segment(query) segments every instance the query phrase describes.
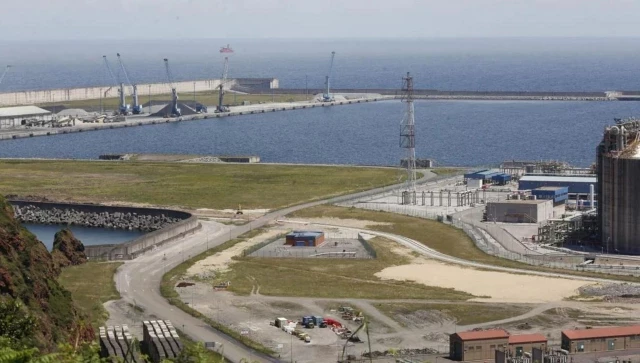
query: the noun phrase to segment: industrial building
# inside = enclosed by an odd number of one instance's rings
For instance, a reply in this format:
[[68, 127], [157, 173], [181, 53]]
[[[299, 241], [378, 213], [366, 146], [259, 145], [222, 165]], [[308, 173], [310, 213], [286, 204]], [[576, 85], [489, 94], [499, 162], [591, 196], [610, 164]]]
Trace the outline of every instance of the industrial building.
[[598, 224], [602, 244], [605, 251], [631, 254], [640, 254], [640, 199], [640, 157], [639, 142], [640, 119], [621, 122], [614, 126], [606, 128], [601, 142], [598, 146], [596, 159]]
[[502, 201], [492, 202], [487, 203], [486, 210], [486, 220], [494, 222], [515, 223], [541, 223], [554, 218], [554, 205], [553, 200], [547, 199], [531, 199], [527, 200], [515, 199]]
[[591, 175], [579, 176], [555, 175], [526, 175], [519, 179], [519, 190], [532, 190], [544, 187], [568, 187], [568, 199], [577, 200], [590, 200], [591, 188], [597, 184], [597, 178]]
[[532, 353], [533, 348], [537, 348], [545, 352], [547, 345], [547, 339], [544, 335], [540, 334], [524, 334], [522, 335], [513, 335], [509, 336], [508, 343], [508, 347], [509, 355], [513, 357], [521, 357], [527, 353]]
[[534, 189], [531, 192], [532, 195], [536, 197], [536, 199], [553, 200], [554, 206], [565, 202], [568, 198], [568, 187], [556, 187], [548, 186]]
[[579, 330], [566, 330], [561, 332], [561, 347], [571, 353], [588, 353], [632, 349], [636, 349], [640, 348], [640, 325], [635, 326], [585, 329]]
[[288, 245], [298, 247], [315, 247], [320, 245], [324, 242], [325, 238], [324, 233], [320, 231], [294, 231], [286, 235], [285, 240], [285, 245]]
[[540, 334], [511, 335], [506, 331], [502, 329], [491, 329], [493, 330], [458, 332], [450, 335], [450, 359], [457, 361], [466, 361], [493, 360], [497, 351], [508, 352], [510, 356], [520, 357], [527, 353], [531, 353], [533, 348], [537, 348], [545, 350], [547, 343], [546, 337]]
[[8, 107], [0, 108], [0, 128], [5, 128], [14, 127], [26, 124], [28, 120], [36, 120], [44, 122], [52, 120], [53, 116], [51, 112], [35, 106], [20, 106], [16, 107]]
[[502, 172], [498, 170], [491, 170], [487, 169], [465, 174], [464, 175], [464, 179], [468, 181], [471, 180], [482, 180], [484, 184], [493, 184], [504, 185], [510, 182], [512, 178], [511, 175]]

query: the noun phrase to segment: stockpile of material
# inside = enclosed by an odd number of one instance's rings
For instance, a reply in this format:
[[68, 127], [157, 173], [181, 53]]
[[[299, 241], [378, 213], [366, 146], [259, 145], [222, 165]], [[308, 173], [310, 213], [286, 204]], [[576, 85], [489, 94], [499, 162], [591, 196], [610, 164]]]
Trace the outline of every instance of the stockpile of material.
[[183, 345], [175, 329], [170, 321], [157, 320], [143, 321], [143, 345], [142, 343], [143, 352], [148, 355], [152, 362], [157, 363], [161, 362], [166, 359], [176, 358], [183, 349]]
[[114, 362], [118, 362], [123, 361], [140, 363], [144, 362], [139, 355], [136, 348], [136, 343], [130, 333], [127, 325], [121, 326], [123, 327], [117, 326], [100, 327], [99, 331], [100, 349], [100, 356], [103, 358], [109, 358]]

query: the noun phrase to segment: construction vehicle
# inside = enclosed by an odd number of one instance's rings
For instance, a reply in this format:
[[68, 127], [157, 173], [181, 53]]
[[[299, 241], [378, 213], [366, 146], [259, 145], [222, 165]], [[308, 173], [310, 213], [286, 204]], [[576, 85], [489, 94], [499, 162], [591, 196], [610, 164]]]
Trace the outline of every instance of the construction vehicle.
[[128, 85], [132, 86], [132, 102], [133, 104], [131, 110], [133, 114], [139, 114], [143, 113], [143, 107], [139, 103], [139, 99], [138, 95], [137, 84], [133, 84], [130, 79], [127, 71], [123, 61], [122, 61], [120, 53], [117, 53], [117, 56], [120, 66]]
[[8, 70], [13, 66], [9, 65], [6, 65], [6, 66], [3, 72], [0, 76], [0, 84], [2, 84], [2, 82], [8, 72]]
[[306, 316], [302, 318], [301, 325], [304, 327], [308, 329], [313, 329], [315, 325], [314, 320], [312, 316]]
[[[118, 80], [113, 72], [106, 55], [103, 55], [103, 58], [105, 65], [112, 80], [118, 89], [119, 95], [119, 104], [117, 114], [123, 115], [127, 115], [131, 114], [130, 105], [126, 104], [126, 97], [124, 89], [124, 83], [118, 81]], [[105, 94], [106, 97], [106, 91]]]
[[226, 282], [222, 282], [216, 285], [214, 285], [214, 290], [223, 290], [227, 289], [230, 285], [230, 281], [224, 281]]
[[168, 59], [164, 57], [164, 62], [169, 85], [171, 89], [172, 98], [171, 103], [171, 112], [170, 117], [177, 117], [181, 116], [181, 112], [178, 106], [178, 96], [172, 73], [170, 68]]
[[321, 100], [323, 102], [333, 102], [335, 98], [331, 95], [330, 90], [330, 80], [331, 78], [334, 61], [335, 56], [335, 52], [334, 50], [331, 54], [331, 60], [330, 67], [325, 79], [325, 91]]
[[[224, 60], [223, 71], [219, 87], [219, 97], [218, 104], [215, 111], [217, 113], [225, 112], [229, 112], [229, 108], [223, 104], [224, 95], [225, 91], [224, 92], [224, 87], [227, 82], [228, 70], [229, 57], [225, 56]], [[230, 48], [228, 45], [227, 47], [229, 50]]]
[[323, 317], [319, 316], [313, 316], [312, 318], [314, 325], [320, 328], [325, 328], [327, 327], [327, 323], [324, 321]]

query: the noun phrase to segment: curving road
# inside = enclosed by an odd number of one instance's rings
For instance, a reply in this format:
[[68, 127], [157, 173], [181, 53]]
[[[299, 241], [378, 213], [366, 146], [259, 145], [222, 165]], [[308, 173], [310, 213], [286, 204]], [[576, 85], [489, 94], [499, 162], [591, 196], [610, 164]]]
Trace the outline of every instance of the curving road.
[[[191, 257], [243, 234], [254, 228], [258, 228], [298, 210], [328, 203], [337, 203], [387, 191], [397, 186], [375, 189], [303, 204], [271, 212], [247, 224], [240, 226], [224, 226], [217, 223], [201, 221], [203, 229], [178, 241], [160, 247], [122, 265], [118, 270], [115, 276], [116, 286], [124, 301], [133, 305], [143, 308], [146, 316], [161, 319], [171, 320], [176, 327], [195, 340], [206, 342], [218, 342], [223, 344], [223, 356], [233, 362], [239, 362], [243, 359], [250, 359], [257, 362], [279, 362], [277, 358], [270, 357], [249, 348], [170, 304], [160, 293], [159, 288], [163, 274]], [[418, 182], [424, 182], [435, 177], [430, 171], [426, 173]]]

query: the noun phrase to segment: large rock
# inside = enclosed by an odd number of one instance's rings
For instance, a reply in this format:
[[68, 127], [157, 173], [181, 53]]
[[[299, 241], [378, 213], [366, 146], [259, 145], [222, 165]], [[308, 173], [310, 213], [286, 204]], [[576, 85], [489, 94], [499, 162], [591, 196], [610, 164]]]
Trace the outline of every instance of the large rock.
[[32, 343], [44, 351], [49, 351], [55, 348], [58, 343], [67, 342], [73, 329], [83, 317], [76, 311], [70, 293], [61, 286], [57, 281], [59, 270], [46, 247], [32, 234], [24, 228], [14, 216], [12, 207], [0, 195], [0, 301], [21, 301], [29, 314], [35, 317], [37, 326], [35, 330]]
[[87, 262], [87, 258], [84, 252], [85, 248], [81, 241], [75, 238], [71, 230], [67, 228], [65, 228], [55, 234], [53, 245], [52, 254], [53, 259], [59, 267], [64, 267], [72, 265], [79, 265]]

